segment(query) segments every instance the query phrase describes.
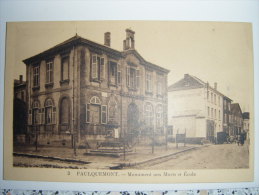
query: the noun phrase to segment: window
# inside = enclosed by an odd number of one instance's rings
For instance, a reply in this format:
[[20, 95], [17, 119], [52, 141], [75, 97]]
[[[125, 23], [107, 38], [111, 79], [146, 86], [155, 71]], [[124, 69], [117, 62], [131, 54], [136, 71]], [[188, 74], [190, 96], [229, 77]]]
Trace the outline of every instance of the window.
[[53, 103], [51, 99], [47, 99], [45, 103], [45, 124], [51, 124], [55, 123], [55, 110], [53, 106]]
[[224, 114], [224, 123], [227, 123], [227, 114]]
[[162, 105], [158, 105], [156, 109], [156, 126], [157, 128], [161, 128], [163, 125], [163, 114], [162, 116], [163, 112]]
[[119, 64], [117, 64], [117, 84], [120, 85], [121, 83], [121, 65]]
[[137, 89], [139, 86], [139, 69], [138, 69], [131, 67], [127, 67], [126, 71], [127, 69], [126, 76], [127, 74], [126, 80], [128, 88], [133, 89]]
[[153, 85], [152, 80], [152, 72], [147, 71], [146, 74], [146, 92], [150, 92], [151, 94]]
[[59, 118], [60, 128], [61, 131], [65, 131], [69, 130], [70, 122], [70, 102], [68, 97], [63, 97], [60, 102], [60, 108], [59, 113], [60, 119]]
[[66, 56], [62, 58], [61, 63], [61, 81], [68, 81], [69, 79], [69, 56]]
[[53, 83], [53, 60], [49, 60], [51, 61], [47, 61], [46, 66], [46, 83], [48, 84], [49, 83]]
[[107, 122], [107, 106], [106, 105], [102, 105], [101, 108], [101, 122], [102, 124], [106, 124]]
[[207, 98], [209, 101], [209, 91], [207, 91]]
[[211, 108], [211, 118], [213, 118], [213, 108]]
[[109, 119], [107, 120], [111, 123], [117, 123], [118, 121], [118, 117], [117, 102], [113, 99], [111, 99], [108, 104], [108, 115]]
[[216, 94], [214, 94], [214, 102], [216, 105]]
[[112, 61], [109, 61], [109, 83], [112, 85], [117, 85], [117, 63]]
[[213, 93], [211, 93], [211, 103], [213, 103]]
[[91, 77], [92, 81], [99, 81], [104, 79], [105, 77], [105, 62], [104, 58], [101, 57], [96, 54], [94, 54], [92, 55], [91, 72]]
[[147, 126], [152, 127], [153, 125], [153, 107], [151, 103], [146, 103], [145, 108], [145, 121]]
[[33, 87], [39, 87], [40, 79], [40, 68], [41, 67], [37, 66], [33, 68]]
[[158, 78], [157, 81], [157, 93], [158, 95], [162, 95], [163, 80], [163, 77], [161, 76], [156, 77]]
[[214, 116], [216, 120], [217, 116], [216, 113], [217, 115], [216, 110], [216, 108], [214, 111]]
[[220, 95], [218, 98], [218, 104], [220, 107]]
[[35, 125], [40, 124], [40, 108], [39, 103], [38, 101], [34, 101], [32, 107], [32, 124]]
[[208, 106], [208, 116], [210, 116], [210, 108]]
[[220, 109], [219, 112], [219, 121], [221, 118], [220, 113]]
[[107, 106], [105, 105], [101, 105], [101, 101], [100, 100], [97, 96], [93, 96], [90, 100], [90, 104], [87, 104], [86, 107], [86, 121], [87, 123], [96, 124], [106, 124], [107, 122]]

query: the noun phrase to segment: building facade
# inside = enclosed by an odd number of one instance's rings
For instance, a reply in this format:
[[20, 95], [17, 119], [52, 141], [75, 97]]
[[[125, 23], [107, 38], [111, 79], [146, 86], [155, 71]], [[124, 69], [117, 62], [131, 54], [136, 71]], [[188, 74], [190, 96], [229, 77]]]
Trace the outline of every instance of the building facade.
[[169, 119], [169, 124], [173, 125], [174, 132], [173, 134], [186, 132], [186, 138], [193, 138], [198, 140], [205, 139], [215, 142], [218, 132], [223, 132], [223, 101], [224, 95], [220, 93], [217, 89], [217, 83], [214, 83], [214, 87], [212, 87], [198, 78], [189, 74], [185, 74], [183, 79], [168, 87], [168, 91]]
[[167, 75], [169, 71], [159, 66], [146, 61], [135, 49], [135, 32], [126, 28], [126, 38], [123, 43], [123, 51], [118, 51], [110, 47], [111, 35], [109, 32], [105, 33], [104, 38], [104, 44], [99, 44], [81, 37], [77, 35], [41, 53], [29, 58], [24, 61], [27, 70], [26, 75], [28, 86], [28, 130], [33, 136], [35, 132], [39, 135], [39, 139], [42, 144], [55, 144], [70, 145], [71, 137], [75, 138], [78, 145], [83, 145], [87, 143], [93, 149], [98, 142], [113, 139], [121, 140], [123, 138], [133, 141], [135, 137], [142, 135], [156, 135], [161, 137], [165, 136], [167, 121]]
[[229, 98], [225, 96], [223, 98], [223, 130], [226, 134], [230, 135], [230, 119], [232, 114], [231, 111], [231, 104], [232, 100]]
[[27, 131], [27, 103], [26, 105], [27, 97], [26, 83], [23, 79], [23, 77], [21, 74], [19, 80], [17, 79], [14, 80], [14, 90], [13, 109], [13, 133], [14, 143], [25, 143], [25, 135]]
[[231, 109], [230, 124], [230, 131], [229, 135], [232, 136], [236, 136], [241, 134], [242, 132], [243, 134], [243, 118], [242, 111], [239, 104], [238, 103], [234, 103], [230, 105]]

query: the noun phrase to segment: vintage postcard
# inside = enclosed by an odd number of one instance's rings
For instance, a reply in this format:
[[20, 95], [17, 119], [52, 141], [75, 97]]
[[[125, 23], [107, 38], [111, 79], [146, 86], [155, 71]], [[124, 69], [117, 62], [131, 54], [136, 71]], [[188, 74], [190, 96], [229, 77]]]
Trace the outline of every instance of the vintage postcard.
[[4, 136], [4, 180], [11, 180], [119, 183], [166, 183], [221, 182], [246, 182], [253, 181], [254, 169], [254, 113], [252, 24], [248, 23], [208, 22], [140, 21], [75, 21], [71, 22], [7, 22], [5, 81]]

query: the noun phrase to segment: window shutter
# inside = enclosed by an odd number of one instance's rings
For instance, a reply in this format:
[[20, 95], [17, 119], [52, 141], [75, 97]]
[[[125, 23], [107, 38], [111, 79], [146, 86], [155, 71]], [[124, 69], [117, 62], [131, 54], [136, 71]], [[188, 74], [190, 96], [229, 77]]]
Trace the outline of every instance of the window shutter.
[[91, 73], [92, 79], [97, 79], [98, 78], [97, 75], [98, 77], [97, 66], [97, 55], [95, 54], [93, 55], [92, 56], [92, 66]]
[[121, 82], [121, 66], [118, 62], [117, 67], [117, 84], [119, 84], [120, 86]]
[[136, 87], [139, 88], [140, 84], [140, 76], [139, 69], [136, 69]]
[[53, 107], [52, 118], [52, 124], [56, 124], [56, 107]]
[[107, 122], [107, 106], [106, 105], [102, 105], [101, 108], [101, 122], [102, 124], [106, 124]]
[[41, 115], [41, 124], [45, 124], [45, 109], [43, 107]]
[[126, 70], [126, 76], [127, 74], [126, 78], [126, 82], [128, 87], [130, 87], [130, 69], [128, 66]]
[[100, 57], [100, 73], [102, 81], [104, 78], [105, 80], [105, 64], [103, 56], [101, 59]]
[[32, 125], [32, 110], [29, 110], [28, 124], [28, 125]]
[[86, 106], [86, 122], [89, 123], [90, 121], [90, 106], [88, 103]]

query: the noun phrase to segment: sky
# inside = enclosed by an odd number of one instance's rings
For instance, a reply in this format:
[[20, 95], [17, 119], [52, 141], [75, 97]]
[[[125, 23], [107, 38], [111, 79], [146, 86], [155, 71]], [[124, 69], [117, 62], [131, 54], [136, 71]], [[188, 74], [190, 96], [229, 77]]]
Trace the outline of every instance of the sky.
[[10, 73], [13, 79], [18, 79], [20, 74], [25, 76], [26, 68], [22, 60], [37, 54], [70, 38], [76, 34], [90, 40], [104, 44], [104, 32], [111, 32], [111, 48], [122, 51], [123, 47], [123, 41], [126, 36], [125, 28], [129, 28], [135, 31], [135, 48], [143, 58], [150, 62], [170, 70], [168, 77], [168, 86], [183, 78], [184, 74], [188, 73], [199, 78], [205, 82], [209, 82], [212, 87], [216, 81], [220, 92], [232, 99], [234, 103], [239, 103], [243, 112], [250, 111], [253, 107], [253, 60], [252, 31], [250, 23], [199, 22], [145, 21], [104, 21], [72, 22], [31, 22], [9, 23], [7, 26], [7, 55], [6, 66], [10, 67], [8, 74]]

